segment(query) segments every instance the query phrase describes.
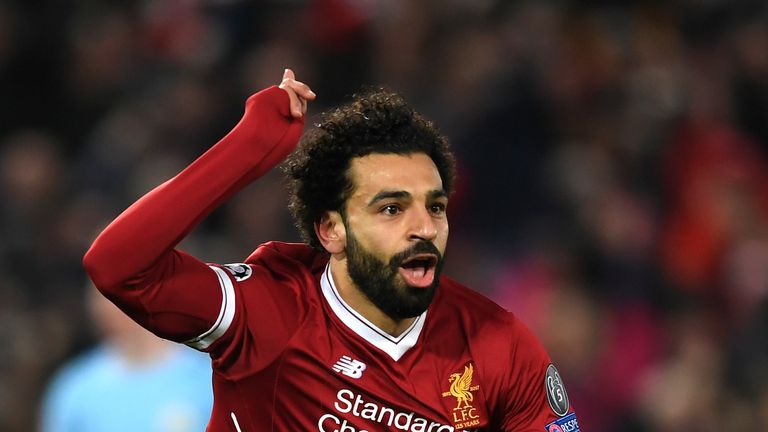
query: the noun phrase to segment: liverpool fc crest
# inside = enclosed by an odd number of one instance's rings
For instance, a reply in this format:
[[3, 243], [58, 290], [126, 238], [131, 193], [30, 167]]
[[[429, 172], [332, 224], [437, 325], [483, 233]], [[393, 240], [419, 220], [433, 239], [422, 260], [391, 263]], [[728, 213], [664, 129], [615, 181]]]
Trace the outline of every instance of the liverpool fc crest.
[[452, 417], [455, 429], [464, 429], [470, 427], [480, 425], [480, 416], [477, 409], [473, 404], [475, 396], [473, 392], [479, 390], [480, 385], [472, 385], [474, 370], [473, 363], [466, 364], [462, 373], [451, 373], [448, 379], [450, 386], [448, 391], [442, 393], [442, 397], [456, 397], [456, 405], [452, 413]]

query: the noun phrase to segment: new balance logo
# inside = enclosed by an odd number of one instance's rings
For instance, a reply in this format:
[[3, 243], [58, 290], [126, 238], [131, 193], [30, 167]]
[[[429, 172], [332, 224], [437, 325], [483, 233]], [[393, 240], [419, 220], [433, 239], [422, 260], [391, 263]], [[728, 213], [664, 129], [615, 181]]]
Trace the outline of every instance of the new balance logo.
[[363, 363], [348, 356], [342, 356], [332, 367], [334, 371], [338, 372], [355, 379], [359, 379], [362, 375], [367, 366]]

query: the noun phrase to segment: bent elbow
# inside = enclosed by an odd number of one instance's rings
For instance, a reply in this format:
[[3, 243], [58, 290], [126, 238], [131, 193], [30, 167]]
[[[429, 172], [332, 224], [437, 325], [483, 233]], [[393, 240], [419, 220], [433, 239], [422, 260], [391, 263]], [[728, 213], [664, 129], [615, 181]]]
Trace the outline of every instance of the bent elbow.
[[82, 264], [85, 271], [98, 290], [104, 293], [112, 290], [121, 285], [121, 281], [110, 272], [110, 263], [114, 260], [104, 255], [95, 242], [88, 250], [83, 257]]

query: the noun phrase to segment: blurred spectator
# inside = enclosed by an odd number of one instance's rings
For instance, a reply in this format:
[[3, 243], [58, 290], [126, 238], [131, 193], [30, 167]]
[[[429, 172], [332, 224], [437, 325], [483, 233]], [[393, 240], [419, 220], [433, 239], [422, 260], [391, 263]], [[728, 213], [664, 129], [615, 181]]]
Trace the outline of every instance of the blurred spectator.
[[197, 432], [205, 430], [212, 407], [211, 373], [210, 362], [206, 355], [195, 352], [188, 348], [161, 340], [134, 323], [92, 287], [87, 295], [94, 322], [103, 339], [103, 343], [65, 365], [56, 375], [48, 388], [42, 411], [42, 432], [117, 432], [121, 431], [174, 432]]

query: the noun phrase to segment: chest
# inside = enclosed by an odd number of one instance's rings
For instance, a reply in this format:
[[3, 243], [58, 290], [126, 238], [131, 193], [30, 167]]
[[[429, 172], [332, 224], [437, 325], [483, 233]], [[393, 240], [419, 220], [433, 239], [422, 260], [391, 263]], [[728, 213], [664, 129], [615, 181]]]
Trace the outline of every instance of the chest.
[[309, 425], [315, 430], [364, 431], [396, 430], [425, 431], [470, 430], [487, 426], [489, 422], [489, 407], [492, 403], [487, 396], [490, 385], [485, 382], [482, 372], [464, 340], [430, 342], [427, 334], [420, 335], [419, 341], [396, 360], [380, 348], [331, 322], [321, 321], [307, 325], [296, 333], [271, 369], [269, 379], [273, 389], [274, 418], [284, 423], [278, 429], [308, 430]]

